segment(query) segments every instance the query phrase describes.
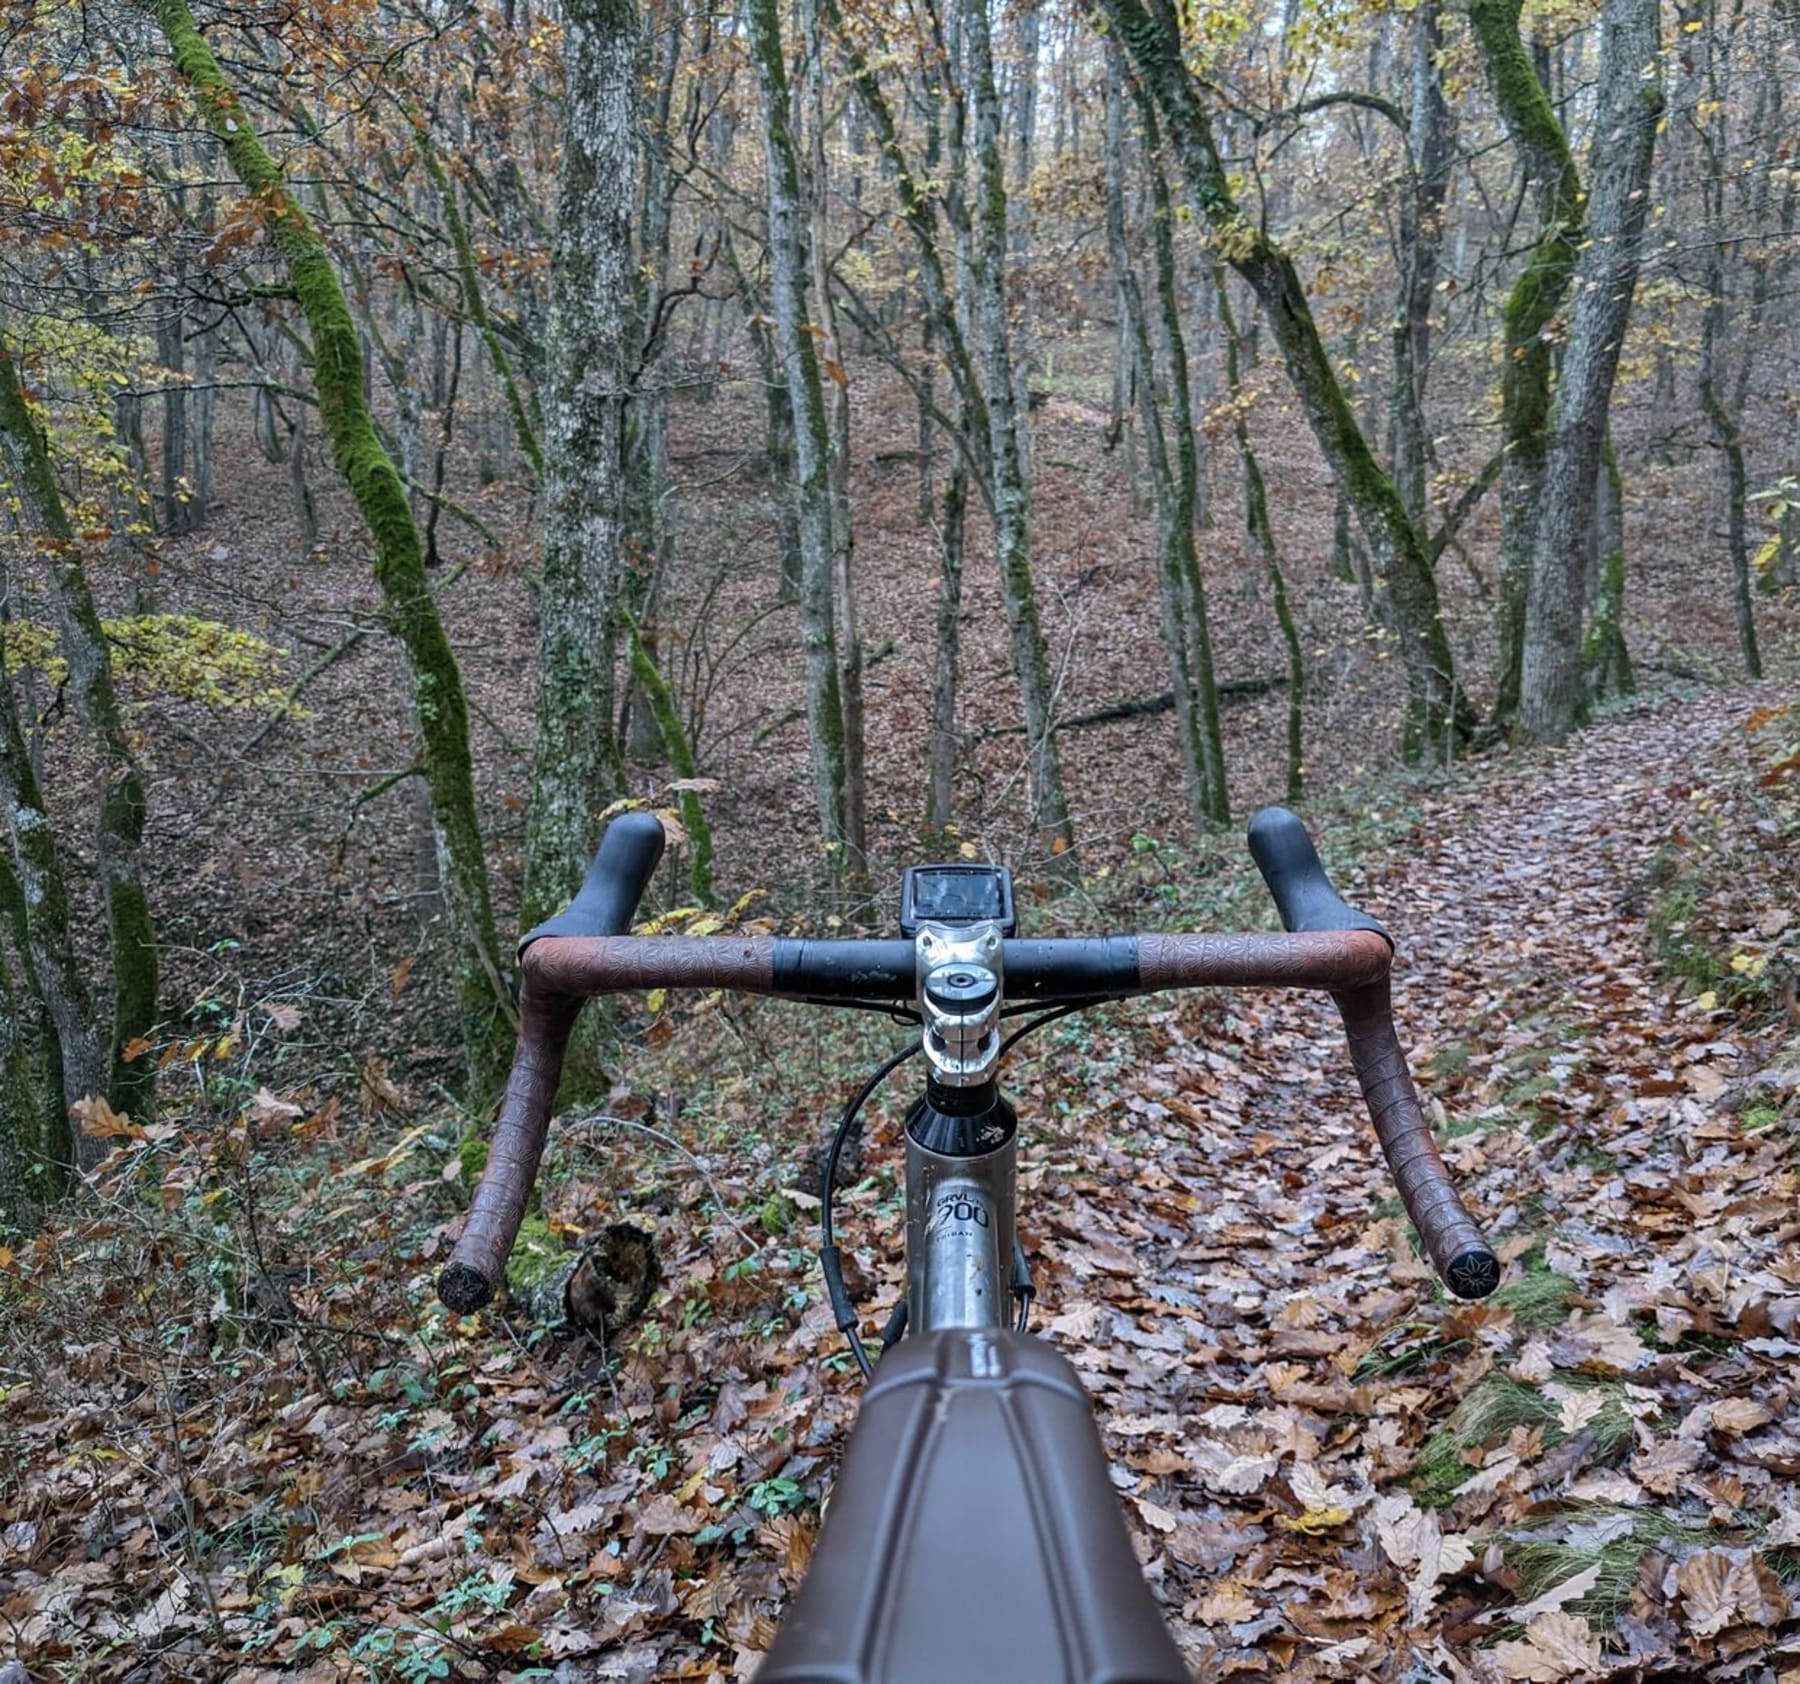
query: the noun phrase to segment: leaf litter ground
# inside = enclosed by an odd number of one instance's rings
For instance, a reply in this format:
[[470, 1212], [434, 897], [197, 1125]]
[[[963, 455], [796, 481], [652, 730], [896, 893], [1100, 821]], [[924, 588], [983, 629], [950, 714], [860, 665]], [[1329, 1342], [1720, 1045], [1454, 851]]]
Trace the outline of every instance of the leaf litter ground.
[[[1090, 1384], [1138, 1549], [1197, 1678], [1528, 1680], [1799, 1677], [1800, 1271], [1792, 998], [1794, 821], [1768, 692], [1725, 692], [1611, 719], [1559, 754], [1472, 772], [1421, 801], [1418, 823], [1345, 885], [1400, 937], [1399, 1012], [1451, 1159], [1510, 1266], [1495, 1301], [1453, 1305], [1417, 1258], [1375, 1154], [1327, 1003], [1270, 996], [1192, 997], [1047, 1029], [1012, 1074], [1026, 1129], [1022, 1205], [1048, 1331]], [[657, 1230], [667, 1288], [615, 1356], [494, 1319], [451, 1326], [429, 1304], [430, 1281], [459, 1206], [454, 1138], [399, 1126], [337, 1178], [276, 1190], [258, 1179], [283, 1151], [337, 1152], [342, 1116], [261, 1096], [243, 1115], [176, 1132], [89, 1119], [122, 1142], [99, 1182], [98, 1215], [7, 1259], [6, 1470], [0, 1477], [0, 1639], [37, 1678], [748, 1678], [804, 1568], [855, 1398], [806, 1245], [774, 1188], [785, 1170], [743, 1101], [707, 1145], [665, 1104], [657, 1128], [567, 1127], [544, 1235], [625, 1213]], [[871, 1317], [899, 1290], [899, 1210], [892, 1145], [876, 1139], [842, 1213]], [[709, 1176], [658, 1144], [686, 1131]]]

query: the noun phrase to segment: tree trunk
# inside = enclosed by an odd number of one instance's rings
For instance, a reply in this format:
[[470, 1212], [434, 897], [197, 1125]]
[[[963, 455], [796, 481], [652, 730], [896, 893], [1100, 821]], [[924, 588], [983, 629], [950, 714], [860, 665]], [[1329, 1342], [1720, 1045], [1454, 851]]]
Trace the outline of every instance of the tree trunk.
[[1427, 475], [1429, 440], [1425, 403], [1445, 209], [1454, 159], [1454, 129], [1450, 109], [1444, 96], [1439, 56], [1443, 47], [1438, 0], [1427, 0], [1414, 12], [1411, 28], [1409, 147], [1412, 155], [1411, 178], [1402, 199], [1399, 242], [1403, 274], [1399, 307], [1393, 331], [1393, 374], [1390, 404], [1390, 459], [1394, 481], [1413, 521], [1423, 529], [1428, 514]]
[[535, 485], [542, 486], [546, 477], [543, 452], [511, 364], [488, 312], [474, 247], [454, 189], [436, 153], [425, 117], [409, 111], [417, 152], [438, 199], [452, 247], [465, 314], [477, 330], [502, 389], [519, 446], [530, 465]]
[[260, 208], [271, 244], [284, 263], [311, 332], [318, 407], [337, 463], [371, 535], [376, 577], [411, 670], [423, 770], [431, 795], [457, 947], [460, 1015], [471, 1090], [481, 1093], [500, 1078], [511, 1047], [508, 992], [498, 960], [486, 865], [475, 804], [467, 704], [457, 663], [432, 596], [405, 487], [376, 433], [369, 407], [361, 345], [329, 251], [258, 137], [184, 0], [145, 0], [169, 41], [177, 70], [193, 89], [201, 114]]
[[1576, 301], [1556, 393], [1531, 559], [1522, 663], [1519, 729], [1528, 740], [1556, 740], [1572, 729], [1586, 711], [1581, 669], [1582, 616], [1609, 403], [1636, 287], [1656, 131], [1663, 109], [1659, 0], [1608, 0], [1603, 15], [1598, 120], [1591, 158], [1586, 236], [1576, 273]]
[[[27, 1231], [33, 1218], [67, 1188], [75, 1160], [57, 1033], [44, 1002], [31, 959], [28, 915], [22, 888], [9, 856], [0, 851], [0, 1226]], [[0, 703], [10, 711], [10, 693]]]
[[1623, 609], [1626, 580], [1626, 558], [1622, 503], [1622, 483], [1616, 455], [1609, 439], [1603, 444], [1596, 517], [1596, 572], [1592, 623], [1584, 645], [1583, 666], [1592, 699], [1599, 700], [1612, 691], [1622, 696], [1635, 695], [1636, 681], [1623, 629]]
[[539, 684], [533, 758], [533, 795], [528, 814], [522, 920], [528, 928], [562, 906], [580, 883], [598, 833], [597, 815], [625, 788], [616, 733], [615, 671], [630, 525], [626, 456], [637, 343], [632, 232], [637, 203], [636, 79], [638, 72], [638, 22], [634, 0], [578, 0], [565, 11], [565, 130], [552, 258], [548, 380], [544, 403], [544, 562], [539, 598]]
[[1708, 164], [1701, 186], [1706, 211], [1705, 268], [1706, 303], [1703, 320], [1698, 394], [1722, 465], [1733, 601], [1742, 660], [1749, 677], [1761, 678], [1762, 667], [1755, 621], [1746, 513], [1747, 473], [1739, 413], [1727, 373], [1730, 284], [1725, 218], [1729, 97], [1729, 48], [1722, 53], [1715, 27], [1708, 29], [1707, 67], [1710, 115], [1702, 118]]
[[1409, 754], [1453, 751], [1466, 743], [1475, 725], [1474, 708], [1458, 684], [1424, 536], [1370, 448], [1329, 360], [1292, 260], [1237, 204], [1197, 82], [1183, 60], [1173, 0], [1098, 0], [1099, 7], [1131, 56], [1139, 78], [1161, 112], [1197, 206], [1230, 263], [1255, 292], [1281, 350], [1291, 383], [1323, 455], [1363, 525], [1407, 676], [1410, 705], [1405, 745]]
[[1054, 860], [1066, 856], [1075, 844], [1053, 728], [1055, 700], [1033, 579], [1030, 534], [1030, 498], [1025, 475], [1024, 406], [1018, 399], [1005, 296], [1008, 215], [999, 114], [986, 0], [959, 0], [967, 67], [975, 117], [975, 163], [978, 183], [974, 249], [974, 308], [982, 343], [992, 477], [995, 542], [1027, 735], [1033, 821], [1040, 840]]
[[[1158, 512], [1159, 596], [1177, 727], [1192, 820], [1197, 832], [1230, 818], [1206, 619], [1194, 543], [1197, 466], [1187, 394], [1185, 355], [1178, 322], [1167, 319], [1169, 301], [1159, 249], [1158, 278], [1164, 312], [1161, 321], [1170, 356], [1171, 421], [1179, 470], [1173, 466], [1157, 398], [1154, 350], [1145, 306], [1133, 265], [1124, 211], [1123, 65], [1107, 85], [1105, 120], [1106, 233], [1131, 352], [1138, 371], [1136, 383], [1148, 469]], [[1147, 168], [1156, 175], [1153, 135], [1146, 134]]]
[[1551, 430], [1551, 381], [1555, 349], [1547, 332], [1563, 301], [1574, 270], [1582, 223], [1582, 185], [1566, 139], [1519, 31], [1521, 0], [1472, 0], [1467, 12], [1484, 60], [1493, 97], [1539, 202], [1538, 232], [1532, 252], [1506, 300], [1502, 417], [1505, 456], [1502, 479], [1500, 678], [1495, 721], [1510, 724], [1520, 704], [1525, 625], [1534, 534]]
[[[148, 1122], [153, 1111], [155, 1066], [150, 1044], [158, 1017], [158, 960], [156, 938], [140, 870], [139, 854], [146, 814], [145, 795], [114, 694], [109, 652], [88, 584], [80, 547], [61, 498], [43, 440], [31, 416], [9, 347], [0, 339], [0, 454], [20, 501], [21, 517], [42, 548], [56, 604], [60, 639], [77, 708], [96, 741], [101, 765], [97, 852], [107, 912], [113, 979], [113, 1014], [106, 1095], [116, 1110]], [[40, 961], [40, 980], [51, 968], [73, 969], [63, 912], [55, 912], [43, 933], [44, 942], [61, 951], [55, 960]], [[41, 810], [30, 787], [23, 787], [20, 797]], [[73, 1098], [94, 1091], [71, 1083]], [[27, 905], [39, 904], [27, 881]], [[46, 826], [45, 847], [54, 855]], [[48, 891], [60, 901], [60, 885]]]
[[828, 268], [828, 169], [825, 148], [824, 59], [819, 0], [805, 0], [802, 10], [806, 42], [804, 93], [807, 154], [808, 250], [813, 307], [822, 336], [819, 343], [826, 380], [821, 394], [826, 400], [830, 438], [829, 473], [832, 556], [832, 603], [844, 739], [844, 820], [848, 870], [853, 881], [862, 882], [867, 870], [867, 794], [864, 746], [863, 649], [857, 618], [854, 576], [854, 530], [850, 500], [850, 382], [833, 303]]
[[628, 610], [622, 610], [629, 660], [678, 781], [687, 786], [678, 790], [678, 802], [688, 840], [690, 888], [695, 899], [701, 906], [711, 906], [714, 897], [712, 837], [697, 787], [699, 772], [690, 737], [682, 725], [675, 699]]
[[957, 743], [957, 710], [964, 547], [969, 473], [960, 456], [952, 459], [944, 490], [940, 543], [940, 573], [936, 621], [935, 662], [928, 761], [928, 793], [927, 826], [941, 833], [954, 819], [954, 783]]
[[800, 599], [814, 799], [823, 843], [833, 877], [840, 877], [847, 862], [845, 738], [833, 609], [832, 542], [829, 467], [830, 439], [815, 341], [819, 330], [808, 314], [806, 296], [807, 254], [790, 96], [776, 0], [748, 0], [750, 45], [757, 64], [766, 154], [770, 267], [777, 339], [794, 422], [798, 514], [802, 568]]

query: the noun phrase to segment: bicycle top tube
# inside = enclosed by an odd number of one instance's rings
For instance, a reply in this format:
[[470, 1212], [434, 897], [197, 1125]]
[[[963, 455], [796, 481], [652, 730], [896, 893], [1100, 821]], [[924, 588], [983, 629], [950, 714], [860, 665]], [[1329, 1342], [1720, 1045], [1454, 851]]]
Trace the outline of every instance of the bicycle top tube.
[[[823, 940], [762, 937], [632, 937], [624, 934], [662, 851], [663, 833], [654, 814], [630, 813], [610, 824], [581, 891], [565, 911], [529, 933], [521, 945], [521, 1028], [517, 1054], [501, 1103], [494, 1141], [462, 1235], [438, 1284], [445, 1305], [465, 1313], [487, 1303], [500, 1283], [542, 1155], [568, 1037], [586, 998], [652, 988], [729, 989], [815, 1002], [893, 1010], [917, 998], [919, 951], [912, 940]], [[1381, 926], [1336, 895], [1297, 816], [1273, 807], [1257, 815], [1249, 830], [1250, 848], [1288, 928], [1286, 934], [1150, 934], [1084, 938], [1008, 938], [1001, 949], [1008, 998], [1046, 1004], [1125, 998], [1182, 986], [1310, 987], [1331, 993], [1342, 1017], [1354, 1069], [1398, 1191], [1441, 1278], [1459, 1297], [1483, 1297], [1498, 1285], [1500, 1264], [1463, 1206], [1425, 1122], [1394, 1027], [1389, 987], [1392, 945]]]

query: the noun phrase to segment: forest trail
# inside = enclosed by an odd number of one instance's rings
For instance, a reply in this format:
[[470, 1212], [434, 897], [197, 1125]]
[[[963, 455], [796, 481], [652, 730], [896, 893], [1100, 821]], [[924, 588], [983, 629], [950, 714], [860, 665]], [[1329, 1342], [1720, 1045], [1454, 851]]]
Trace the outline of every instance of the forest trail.
[[[1369, 858], [1366, 882], [1345, 892], [1386, 919], [1402, 958], [1396, 1010], [1452, 1165], [1512, 1269], [1496, 1302], [1453, 1307], [1435, 1289], [1393, 1207], [1328, 1008], [1296, 997], [1170, 1012], [1159, 1058], [1098, 1092], [1082, 1157], [1101, 1174], [1041, 1177], [1035, 1210], [1048, 1200], [1051, 1326], [1090, 1374], [1112, 1452], [1139, 1476], [1126, 1495], [1201, 1677], [1256, 1676], [1262, 1647], [1290, 1677], [1522, 1678], [1732, 1676], [1793, 1614], [1794, 1487], [1800, 1456], [1789, 1404], [1800, 1341], [1793, 1132], [1797, 1071], [1775, 1067], [1779, 1025], [1752, 1034], [1705, 995], [1684, 999], [1654, 961], [1645, 918], [1693, 815], [1720, 805], [1720, 765], [1740, 758], [1746, 723], [1777, 698], [1762, 686], [1631, 712], [1584, 732], [1558, 753], [1481, 771], [1424, 801], [1411, 834]], [[1141, 1128], [1120, 1148], [1115, 1096]], [[1782, 934], [1785, 908], [1763, 904], [1763, 926]]]
[[[1007, 1084], [1021, 1112], [1022, 1218], [1045, 1328], [1090, 1385], [1138, 1550], [1199, 1680], [1788, 1679], [1800, 1661], [1800, 1268], [1792, 1002], [1771, 981], [1791, 965], [1792, 774], [1763, 790], [1757, 719], [1784, 700], [1766, 687], [1715, 692], [1610, 718], [1555, 753], [1476, 766], [1422, 795], [1338, 886], [1387, 921], [1399, 945], [1398, 1016], [1448, 1158], [1509, 1268], [1500, 1293], [1481, 1305], [1452, 1304], [1411, 1249], [1327, 1003], [1299, 996], [1191, 994], [1062, 1021], [1023, 1045]], [[609, 1369], [589, 1346], [483, 1318], [454, 1326], [431, 1301], [431, 1278], [460, 1219], [454, 1132], [390, 1112], [361, 1161], [294, 1179], [346, 1119], [260, 1093], [243, 1120], [125, 1139], [91, 1217], [11, 1263], [41, 1335], [7, 1381], [18, 1476], [0, 1488], [6, 1615], [21, 1655], [105, 1678], [515, 1677], [536, 1664], [569, 1679], [749, 1678], [805, 1565], [857, 1396], [818, 1278], [810, 1221], [770, 1220], [817, 1120], [720, 1087], [659, 1120], [706, 1156], [729, 1222], [690, 1162], [640, 1133], [563, 1119], [545, 1195], [552, 1233], [625, 1217], [656, 1232], [664, 1290]], [[901, 1281], [894, 1095], [858, 1183], [839, 1199], [839, 1231], [871, 1334]], [[228, 1210], [255, 1177], [268, 1279], [287, 1283], [272, 1312], [248, 1263], [234, 1285]], [[1667, 970], [1677, 928], [1723, 919], [1717, 980]], [[92, 1262], [125, 1243], [155, 1264], [155, 1291], [94, 1287]], [[850, 1073], [831, 1064], [814, 1100], [840, 1104]], [[1745, 838], [1719, 885], [1706, 851]]]

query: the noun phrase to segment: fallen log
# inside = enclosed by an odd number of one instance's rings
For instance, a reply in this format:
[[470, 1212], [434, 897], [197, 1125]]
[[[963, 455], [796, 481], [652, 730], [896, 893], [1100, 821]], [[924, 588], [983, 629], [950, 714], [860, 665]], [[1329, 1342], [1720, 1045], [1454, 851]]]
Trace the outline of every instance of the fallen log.
[[[1094, 711], [1057, 720], [1053, 729], [1058, 732], [1104, 725], [1159, 715], [1174, 710], [1173, 690], [1142, 697], [1128, 698]], [[1217, 692], [1221, 702], [1249, 698], [1285, 689], [1289, 678], [1284, 674], [1234, 680], [1218, 685]], [[1002, 736], [1024, 734], [1024, 725], [1010, 725], [980, 733], [980, 741]]]

